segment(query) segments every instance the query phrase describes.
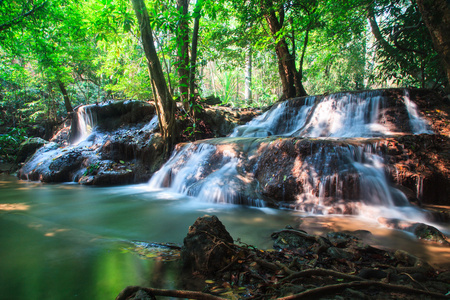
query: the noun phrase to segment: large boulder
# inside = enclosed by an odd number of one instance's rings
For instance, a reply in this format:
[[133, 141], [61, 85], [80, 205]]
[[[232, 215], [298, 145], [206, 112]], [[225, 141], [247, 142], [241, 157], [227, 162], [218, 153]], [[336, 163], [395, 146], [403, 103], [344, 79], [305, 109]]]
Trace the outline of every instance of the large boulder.
[[39, 137], [32, 137], [34, 138], [29, 138], [23, 142], [21, 144], [17, 152], [16, 164], [17, 163], [21, 163], [25, 161], [29, 157], [35, 153], [37, 149], [38, 149], [49, 142]]
[[192, 226], [189, 227], [189, 232], [184, 240], [184, 244], [181, 250], [181, 257], [183, 264], [183, 268], [187, 271], [194, 273], [207, 275], [208, 274], [213, 274], [227, 266], [229, 264], [234, 253], [230, 246], [233, 242], [233, 239], [219, 219], [215, 216], [206, 215], [197, 219]]

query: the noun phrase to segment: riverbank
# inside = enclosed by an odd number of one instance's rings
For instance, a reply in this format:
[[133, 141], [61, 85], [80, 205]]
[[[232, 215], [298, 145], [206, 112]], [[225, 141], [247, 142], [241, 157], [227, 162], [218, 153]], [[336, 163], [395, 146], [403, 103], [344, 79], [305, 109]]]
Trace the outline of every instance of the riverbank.
[[150, 297], [161, 295], [183, 298], [202, 299], [258, 299], [309, 299], [313, 297], [319, 299], [415, 299], [448, 299], [450, 288], [450, 271], [447, 266], [433, 267], [425, 261], [403, 250], [386, 251], [366, 244], [361, 240], [363, 236], [372, 235], [368, 230], [359, 230], [351, 232], [329, 232], [324, 236], [310, 234], [303, 230], [289, 226], [271, 234], [274, 249], [268, 250], [258, 249], [238, 239], [236, 243], [216, 216], [205, 216], [197, 219], [190, 227], [181, 250], [181, 260], [186, 277], [193, 276], [204, 281], [204, 285], [194, 287], [204, 293], [192, 293], [185, 290], [164, 291], [145, 287], [128, 287], [119, 294], [116, 300], [133, 299], [142, 299], [143, 295]]

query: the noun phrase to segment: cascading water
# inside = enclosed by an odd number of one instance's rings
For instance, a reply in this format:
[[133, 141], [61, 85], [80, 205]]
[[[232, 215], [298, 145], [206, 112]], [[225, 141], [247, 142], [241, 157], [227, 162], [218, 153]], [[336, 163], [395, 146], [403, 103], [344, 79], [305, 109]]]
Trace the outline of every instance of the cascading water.
[[428, 125], [424, 119], [420, 117], [417, 107], [417, 106], [410, 98], [410, 94], [408, 90], [405, 90], [404, 93], [403, 99], [409, 116], [410, 124], [411, 127], [414, 134], [421, 134], [425, 133], [428, 134], [432, 133]]
[[[219, 141], [207, 140], [188, 145], [174, 154], [167, 164], [150, 180], [151, 188], [170, 187], [175, 191], [200, 198], [206, 201], [237, 203], [252, 205], [264, 203], [281, 207], [287, 207], [314, 213], [363, 213], [364, 207], [381, 207], [386, 209], [408, 207], [408, 201], [404, 194], [389, 184], [384, 160], [377, 147], [376, 138], [399, 133], [403, 134], [404, 126], [396, 115], [392, 115], [387, 99], [381, 91], [356, 93], [341, 93], [320, 97], [308, 97], [289, 100], [275, 105], [268, 111], [247, 124], [236, 128], [229, 138]], [[403, 102], [411, 123], [409, 134], [417, 134], [426, 132], [426, 124], [420, 116], [406, 93]], [[290, 151], [281, 151], [283, 147], [295, 147]], [[281, 163], [280, 160], [291, 160], [289, 165]], [[293, 190], [297, 191], [294, 196], [288, 195]], [[302, 146], [288, 146], [299, 142]], [[269, 160], [263, 157], [274, 155]], [[312, 148], [309, 152], [306, 143]], [[247, 196], [250, 200], [242, 201]], [[226, 145], [234, 151], [228, 150]], [[275, 168], [269, 169], [272, 164]]]
[[74, 138], [73, 144], [78, 144], [86, 139], [92, 132], [97, 124], [97, 116], [93, 109], [94, 105], [85, 105], [79, 107], [76, 111], [76, 121], [77, 119], [76, 128], [76, 138]]

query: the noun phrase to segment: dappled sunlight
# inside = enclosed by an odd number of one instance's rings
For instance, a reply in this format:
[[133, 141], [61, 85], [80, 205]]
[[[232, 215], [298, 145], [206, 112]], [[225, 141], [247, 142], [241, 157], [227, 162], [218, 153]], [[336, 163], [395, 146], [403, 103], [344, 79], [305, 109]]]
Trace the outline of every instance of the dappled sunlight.
[[79, 189], [79, 185], [77, 184], [65, 184], [58, 187], [61, 189], [68, 190], [70, 190]]
[[0, 211], [25, 211], [30, 209], [30, 205], [28, 205], [24, 203], [7, 203], [3, 204], [0, 204]]
[[65, 232], [69, 231], [69, 229], [61, 228], [62, 229], [57, 229], [53, 231], [48, 232], [44, 234], [47, 237], [53, 237], [58, 233]]

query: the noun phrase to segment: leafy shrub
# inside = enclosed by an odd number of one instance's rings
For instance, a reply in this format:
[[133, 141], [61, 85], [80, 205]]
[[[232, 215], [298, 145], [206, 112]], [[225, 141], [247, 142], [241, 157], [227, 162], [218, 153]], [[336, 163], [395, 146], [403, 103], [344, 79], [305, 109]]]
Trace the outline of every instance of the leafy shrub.
[[16, 157], [17, 151], [21, 143], [27, 139], [26, 133], [25, 129], [21, 128], [10, 128], [9, 132], [5, 134], [0, 134], [0, 157], [2, 161], [10, 162], [15, 161]]

